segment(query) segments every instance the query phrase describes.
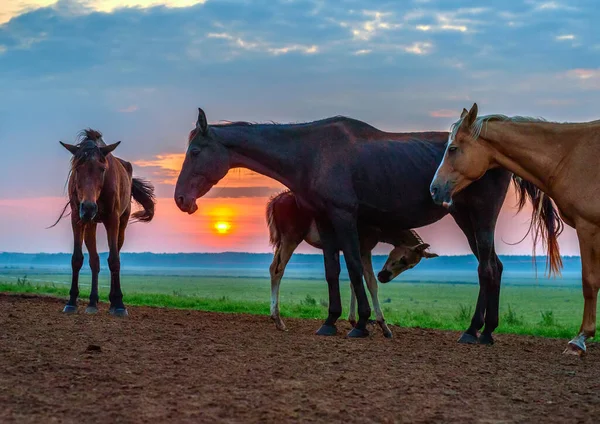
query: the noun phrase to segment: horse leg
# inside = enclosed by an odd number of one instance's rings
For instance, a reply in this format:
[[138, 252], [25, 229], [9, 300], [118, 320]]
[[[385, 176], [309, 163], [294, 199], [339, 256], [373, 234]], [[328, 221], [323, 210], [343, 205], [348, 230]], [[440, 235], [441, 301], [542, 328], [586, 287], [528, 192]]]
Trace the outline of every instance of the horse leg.
[[[485, 289], [482, 285], [482, 279], [479, 280], [480, 285], [478, 297], [474, 313], [469, 327], [461, 336], [458, 341], [459, 343], [468, 344], [478, 344], [478, 330], [483, 327], [485, 316], [485, 310], [487, 303], [487, 293]], [[475, 234], [471, 220], [468, 211], [462, 210], [452, 215], [454, 219], [467, 238], [471, 250], [479, 261], [479, 256]]]
[[376, 277], [373, 270], [371, 251], [363, 251], [361, 255], [362, 264], [364, 272], [364, 276], [373, 304], [373, 308], [375, 311], [377, 322], [386, 338], [392, 338], [393, 334], [385, 322], [384, 316], [379, 303], [378, 294], [378, 285]]
[[127, 316], [128, 314], [122, 300], [123, 297], [120, 282], [120, 248], [124, 239], [124, 229], [120, 231], [120, 219], [117, 217], [111, 217], [105, 222], [105, 226], [107, 233], [107, 237], [109, 249], [108, 264], [111, 276], [111, 280], [109, 297], [110, 303], [110, 313], [115, 316]]
[[[479, 260], [478, 271], [480, 284], [487, 292], [487, 300], [485, 316], [485, 326], [478, 340], [479, 344], [486, 344], [490, 345], [494, 343], [492, 335], [493, 331], [498, 327], [499, 319], [499, 305], [501, 281], [503, 266], [495, 251], [494, 242], [494, 228], [478, 228], [476, 224], [476, 236]], [[486, 224], [480, 221], [479, 224]]]
[[356, 319], [356, 297], [352, 283], [350, 283], [351, 296], [349, 310], [348, 320], [352, 327], [355, 327], [357, 322]]
[[281, 243], [277, 246], [272, 263], [269, 267], [271, 279], [271, 299], [270, 312], [271, 318], [274, 322], [278, 330], [287, 331], [286, 327], [280, 316], [279, 303], [279, 295], [280, 283], [285, 271], [285, 269], [293, 253], [299, 244], [299, 242], [286, 238], [282, 238]]
[[100, 265], [99, 256], [97, 251], [96, 238], [97, 223], [93, 222], [87, 225], [84, 234], [84, 239], [89, 255], [89, 263], [92, 274], [91, 289], [88, 308], [84, 311], [89, 314], [94, 314], [98, 312], [97, 305], [99, 300], [98, 287], [98, 276], [100, 269]]
[[581, 356], [586, 353], [586, 345], [585, 343], [588, 338], [594, 337], [596, 328], [596, 317], [598, 292], [600, 288], [600, 228], [588, 225], [582, 226], [577, 225], [577, 230], [580, 246], [580, 250], [582, 265], [582, 285], [584, 301], [584, 309], [582, 322], [579, 333], [574, 339], [570, 341], [564, 353]]
[[335, 323], [342, 313], [342, 307], [339, 286], [340, 263], [339, 258], [339, 251], [337, 247], [335, 233], [329, 221], [320, 219], [315, 219], [323, 248], [323, 253], [326, 279], [328, 286], [329, 300], [328, 317], [322, 326], [317, 330], [316, 335], [331, 336], [337, 334], [337, 330]]
[[72, 280], [69, 300], [62, 311], [65, 313], [75, 313], [77, 309], [77, 300], [79, 293], [78, 283], [80, 270], [82, 267], [84, 258], [82, 250], [83, 233], [85, 228], [80, 222], [78, 213], [72, 213], [71, 218], [74, 245], [71, 264], [72, 266]]
[[355, 215], [349, 212], [337, 208], [330, 212], [330, 217], [335, 233], [337, 245], [341, 247], [343, 252], [350, 279], [355, 293], [358, 307], [358, 314], [359, 318], [355, 327], [348, 333], [348, 337], [353, 338], [367, 337], [369, 333], [366, 327], [371, 314], [371, 311], [363, 282], [363, 268], [361, 260], [360, 243]]

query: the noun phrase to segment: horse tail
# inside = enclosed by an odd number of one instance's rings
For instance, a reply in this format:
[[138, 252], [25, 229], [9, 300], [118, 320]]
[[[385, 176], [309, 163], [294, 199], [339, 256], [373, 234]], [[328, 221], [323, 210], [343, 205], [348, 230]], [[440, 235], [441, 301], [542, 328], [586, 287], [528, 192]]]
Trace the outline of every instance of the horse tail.
[[512, 180], [517, 190], [518, 206], [518, 211], [521, 211], [528, 199], [532, 202], [533, 208], [531, 222], [527, 234], [533, 233], [533, 259], [535, 264], [537, 242], [541, 238], [544, 247], [547, 251], [546, 266], [546, 272], [550, 274], [560, 275], [563, 264], [560, 254], [559, 244], [557, 239], [564, 229], [564, 224], [552, 199], [533, 184], [513, 174]]
[[132, 178], [132, 188], [131, 192], [133, 198], [143, 209], [132, 214], [133, 221], [150, 222], [153, 218], [155, 211], [155, 206], [156, 202], [154, 190], [154, 186], [150, 182], [140, 178]]

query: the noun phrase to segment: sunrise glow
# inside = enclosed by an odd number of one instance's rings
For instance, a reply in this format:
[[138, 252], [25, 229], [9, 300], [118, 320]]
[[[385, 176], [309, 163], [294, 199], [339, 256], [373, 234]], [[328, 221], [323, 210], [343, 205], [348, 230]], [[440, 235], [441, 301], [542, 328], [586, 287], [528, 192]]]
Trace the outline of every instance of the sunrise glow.
[[224, 235], [228, 233], [231, 229], [231, 224], [228, 222], [223, 221], [219, 221], [214, 224], [214, 228], [218, 234]]

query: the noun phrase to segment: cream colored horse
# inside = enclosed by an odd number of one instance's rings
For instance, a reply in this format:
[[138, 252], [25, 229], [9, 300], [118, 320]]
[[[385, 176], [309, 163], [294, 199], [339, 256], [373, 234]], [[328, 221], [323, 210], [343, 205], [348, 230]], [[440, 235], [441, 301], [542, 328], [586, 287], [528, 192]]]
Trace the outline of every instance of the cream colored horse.
[[[448, 205], [452, 203], [452, 197], [492, 168], [503, 167], [535, 185], [554, 200], [564, 222], [576, 230], [580, 244], [584, 306], [583, 318], [579, 333], [568, 345], [565, 353], [581, 355], [586, 351], [585, 340], [595, 336], [597, 299], [600, 282], [600, 168], [598, 164], [600, 156], [600, 121], [581, 123], [557, 123], [531, 118], [496, 115], [477, 117], [477, 107], [475, 103], [470, 111], [464, 110], [459, 120], [453, 126], [444, 158], [431, 184], [432, 197], [436, 202]], [[548, 248], [551, 271], [558, 271], [561, 265], [556, 237], [560, 231], [561, 220], [546, 208], [541, 208], [539, 214], [545, 214], [546, 228], [556, 230], [541, 234]]]

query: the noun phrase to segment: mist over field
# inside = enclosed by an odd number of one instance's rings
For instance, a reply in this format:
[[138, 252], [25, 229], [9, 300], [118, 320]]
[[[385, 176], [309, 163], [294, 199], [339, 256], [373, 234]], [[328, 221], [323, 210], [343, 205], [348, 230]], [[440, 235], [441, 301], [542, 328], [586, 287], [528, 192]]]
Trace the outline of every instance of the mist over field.
[[[269, 276], [269, 266], [273, 258], [273, 254], [238, 253], [227, 252], [217, 254], [207, 253], [173, 254], [141, 253], [122, 253], [121, 258], [122, 270], [123, 274], [247, 277], [265, 278]], [[545, 257], [536, 257], [537, 277], [531, 256], [499, 256], [504, 265], [503, 282], [509, 284], [569, 285], [580, 284], [581, 262], [578, 256], [563, 257], [564, 267], [561, 277], [551, 278], [545, 276]], [[478, 283], [476, 258], [472, 255], [444, 256], [423, 261], [416, 267], [398, 277], [394, 282]], [[30, 254], [5, 252], [0, 254], [0, 274], [47, 273], [62, 273], [69, 272], [71, 255], [67, 253], [50, 254], [46, 253]], [[295, 254], [288, 264], [284, 278], [324, 279], [323, 256], [316, 254]], [[373, 262], [376, 272], [381, 268], [387, 257], [383, 255], [374, 255]], [[101, 274], [108, 273], [106, 262], [108, 253], [100, 253], [101, 259]], [[347, 280], [348, 276], [343, 259], [340, 279]], [[81, 273], [88, 274], [87, 255]]]

